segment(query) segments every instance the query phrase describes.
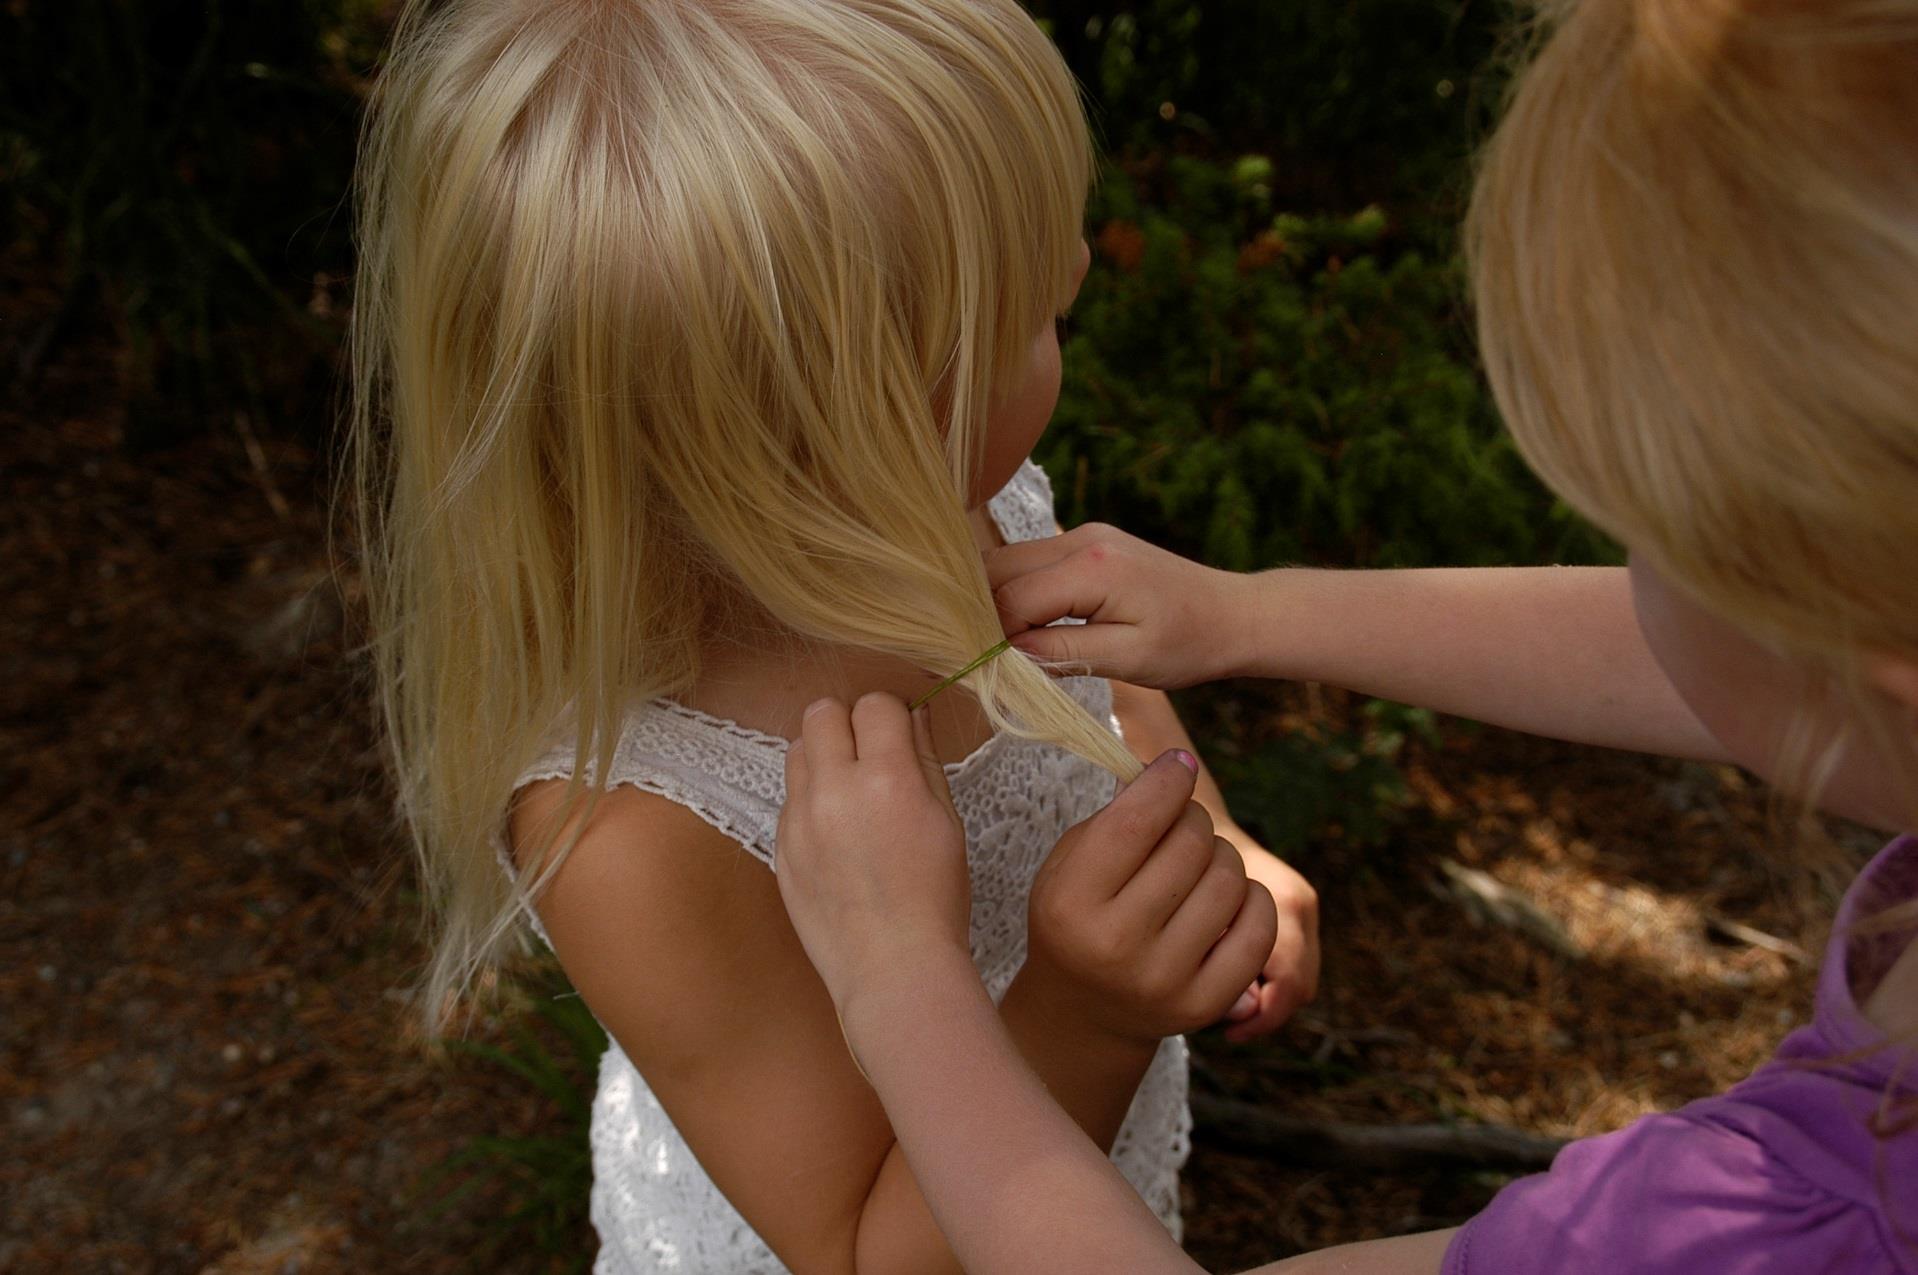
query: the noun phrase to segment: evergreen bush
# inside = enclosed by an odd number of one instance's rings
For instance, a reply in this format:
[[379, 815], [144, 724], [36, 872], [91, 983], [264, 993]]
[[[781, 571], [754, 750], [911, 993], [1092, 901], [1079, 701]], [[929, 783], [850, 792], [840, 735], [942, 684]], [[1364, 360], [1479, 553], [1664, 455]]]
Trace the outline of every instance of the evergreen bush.
[[1056, 480], [1066, 520], [1104, 519], [1221, 567], [1244, 570], [1290, 562], [1374, 566], [1605, 560], [1610, 550], [1531, 478], [1499, 424], [1471, 352], [1458, 262], [1410, 239], [1375, 205], [1348, 215], [1267, 214], [1269, 161], [1253, 155], [1229, 163], [1175, 156], [1155, 178], [1163, 193], [1150, 198], [1124, 169], [1114, 169], [1094, 201], [1097, 262], [1069, 319], [1061, 406], [1037, 453]]

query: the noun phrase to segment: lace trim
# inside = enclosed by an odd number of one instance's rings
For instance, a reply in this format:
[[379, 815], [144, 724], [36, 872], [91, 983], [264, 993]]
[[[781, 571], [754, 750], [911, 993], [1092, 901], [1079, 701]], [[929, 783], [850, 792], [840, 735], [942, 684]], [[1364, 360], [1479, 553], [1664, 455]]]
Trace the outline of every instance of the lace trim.
[[[717, 731], [778, 753], [782, 769], [785, 753], [790, 749], [791, 741], [779, 736], [759, 732], [732, 719], [716, 716], [667, 698], [655, 698], [649, 704], [671, 715]], [[949, 780], [960, 778], [991, 758], [1004, 740], [1017, 737], [1005, 732], [995, 732], [960, 760], [942, 764], [942, 769]], [[783, 773], [780, 792], [783, 799]], [[615, 778], [614, 783], [628, 782]]]
[[[628, 787], [661, 797], [685, 808], [771, 868], [773, 861], [772, 845], [764, 843], [759, 831], [731, 813], [706, 804], [699, 789], [666, 776], [633, 774], [617, 775], [608, 782], [607, 788]], [[571, 779], [573, 772], [571, 766], [547, 766], [528, 771], [520, 779], [520, 786], [551, 779]], [[496, 848], [502, 864], [516, 881], [517, 871], [503, 842]]]

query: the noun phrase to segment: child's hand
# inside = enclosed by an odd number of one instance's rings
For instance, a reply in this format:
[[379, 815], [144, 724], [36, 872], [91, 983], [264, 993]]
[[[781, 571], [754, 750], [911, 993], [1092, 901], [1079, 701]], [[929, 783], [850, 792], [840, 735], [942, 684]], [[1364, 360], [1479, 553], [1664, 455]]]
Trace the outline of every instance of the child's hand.
[[[1017, 648], [1040, 660], [1149, 687], [1169, 690], [1232, 675], [1237, 635], [1249, 625], [1230, 593], [1240, 577], [1194, 563], [1103, 524], [1088, 524], [1052, 538], [1020, 542], [987, 552], [985, 561], [1004, 628]], [[1066, 616], [1086, 619], [1083, 626], [1042, 627]]]
[[924, 711], [911, 715], [897, 697], [876, 693], [863, 696], [851, 710], [834, 698], [811, 704], [786, 760], [787, 799], [777, 827], [775, 863], [778, 888], [799, 939], [837, 1005], [843, 1007], [870, 979], [899, 974], [912, 962], [956, 950], [963, 959], [969, 950], [970, 889], [964, 832], [932, 744]]
[[1191, 800], [1197, 763], [1186, 753], [1163, 754], [1101, 812], [1067, 831], [1035, 878], [1029, 906], [1027, 963], [1018, 976], [1024, 995], [1038, 998], [1053, 1014], [1127, 1043], [1147, 1044], [1219, 1021], [1252, 984], [1273, 951], [1278, 920], [1267, 888], [1248, 879], [1237, 850], [1214, 835], [1210, 816]]
[[1321, 962], [1318, 929], [1318, 901], [1315, 889], [1294, 869], [1236, 826], [1219, 827], [1217, 834], [1237, 847], [1249, 878], [1265, 886], [1276, 904], [1278, 927], [1275, 942], [1259, 972], [1259, 981], [1227, 1012], [1226, 1040], [1237, 1044], [1276, 1031], [1316, 996]]

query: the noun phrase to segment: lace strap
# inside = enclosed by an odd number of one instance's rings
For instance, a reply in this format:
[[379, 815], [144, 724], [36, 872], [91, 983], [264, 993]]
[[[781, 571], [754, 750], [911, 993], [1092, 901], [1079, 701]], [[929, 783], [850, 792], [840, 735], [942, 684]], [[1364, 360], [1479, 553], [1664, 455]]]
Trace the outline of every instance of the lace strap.
[[[612, 760], [607, 787], [625, 786], [660, 796], [689, 811], [771, 867], [779, 811], [784, 801], [784, 756], [788, 742], [662, 699], [641, 706], [628, 716]], [[546, 779], [567, 778], [581, 770], [589, 783], [596, 777], [595, 759], [587, 758], [582, 766], [570, 741], [555, 745], [519, 775], [517, 786]]]
[[1056, 533], [1056, 520], [1051, 483], [1045, 471], [1029, 459], [1024, 461], [1003, 489], [988, 502], [988, 511], [1008, 544], [1048, 537]]

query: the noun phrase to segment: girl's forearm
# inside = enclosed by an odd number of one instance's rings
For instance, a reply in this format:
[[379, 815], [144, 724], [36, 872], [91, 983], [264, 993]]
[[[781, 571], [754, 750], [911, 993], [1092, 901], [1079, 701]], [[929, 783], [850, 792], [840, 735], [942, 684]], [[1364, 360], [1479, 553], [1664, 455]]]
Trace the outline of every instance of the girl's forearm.
[[1120, 1271], [1187, 1275], [1200, 1269], [1190, 1262], [1061, 1101], [1070, 1101], [1077, 1087], [1042, 1082], [1016, 1043], [1007, 1020], [995, 1010], [964, 953], [955, 952], [891, 970], [844, 1006], [843, 1026], [861, 1064], [889, 1113], [912, 1186], [951, 1247], [943, 1262], [933, 1267], [893, 1244], [891, 1236], [860, 1227], [859, 1271], [961, 1269], [976, 1275], [1063, 1275]]
[[1625, 569], [1548, 567], [1338, 571], [1283, 569], [1240, 578], [1233, 631], [1239, 634], [1232, 672], [1240, 675], [1320, 682], [1540, 735], [1584, 743], [1704, 760], [1725, 760], [1722, 748], [1686, 706], [1657, 664], [1639, 631]]
[[[1094, 1149], [1109, 1152], [1155, 1050], [1151, 1045], [1119, 1042], [1100, 1036], [1083, 1036], [1061, 1025], [1068, 1020], [1040, 1002], [1030, 985], [1016, 979], [998, 1009], [994, 1038], [1010, 1043], [1025, 1074], [1036, 1079], [1045, 1095], [1076, 1127], [1075, 1137]], [[925, 1202], [925, 1192], [902, 1138], [885, 1160], [869, 1194], [859, 1233], [857, 1270], [865, 1273], [955, 1271], [962, 1269]], [[942, 981], [925, 987], [910, 1012], [893, 1026], [895, 1032], [916, 1033], [946, 1011], [947, 991]], [[969, 962], [961, 975], [984, 997]], [[891, 1113], [890, 1101], [884, 1089], [879, 1090]], [[879, 1078], [868, 1070], [877, 1088]]]

